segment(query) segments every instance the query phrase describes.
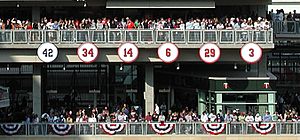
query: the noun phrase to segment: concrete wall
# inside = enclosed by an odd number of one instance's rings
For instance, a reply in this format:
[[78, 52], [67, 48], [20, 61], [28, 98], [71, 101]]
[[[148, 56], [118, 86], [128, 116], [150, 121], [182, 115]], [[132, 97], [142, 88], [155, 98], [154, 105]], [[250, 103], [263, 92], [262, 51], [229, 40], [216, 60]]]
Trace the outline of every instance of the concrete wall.
[[[0, 62], [3, 63], [41, 63], [41, 61], [38, 57], [35, 49], [0, 49]], [[59, 49], [59, 54], [57, 58], [54, 62], [77, 62], [82, 63], [82, 61], [78, 58], [77, 53], [77, 49], [73, 49]], [[179, 56], [177, 62], [201, 62], [198, 53], [199, 49], [192, 48], [194, 49], [179, 49]], [[108, 49], [100, 48], [99, 51], [99, 58], [94, 62], [122, 62], [117, 53], [117, 49]], [[241, 59], [239, 49], [221, 49], [221, 56], [219, 62], [232, 62], [243, 63], [245, 62]], [[157, 48], [153, 49], [139, 49], [139, 58], [134, 62], [162, 62], [158, 57], [157, 52]], [[271, 50], [264, 49], [264, 53]]]
[[49, 140], [53, 139], [58, 140], [300, 140], [300, 137], [295, 135], [284, 136], [276, 135], [269, 135], [265, 136], [259, 135], [254, 135], [248, 136], [244, 135], [218, 136], [207, 136], [209, 135], [203, 136], [190, 136], [186, 135], [182, 136], [155, 136], [151, 135], [153, 136], [47, 136], [49, 137], [41, 136], [9, 136], [5, 137], [1, 136], [0, 137], [1, 140]]

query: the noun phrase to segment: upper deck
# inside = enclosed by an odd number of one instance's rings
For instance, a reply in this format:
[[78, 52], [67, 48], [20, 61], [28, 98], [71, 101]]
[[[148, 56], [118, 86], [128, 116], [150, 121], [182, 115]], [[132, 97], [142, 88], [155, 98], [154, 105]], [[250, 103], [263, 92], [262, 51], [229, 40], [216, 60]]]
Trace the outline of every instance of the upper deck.
[[82, 43], [87, 42], [91, 42], [95, 44], [100, 48], [118, 48], [121, 43], [128, 42], [134, 43], [140, 48], [158, 48], [160, 43], [169, 42], [174, 43], [180, 48], [199, 48], [201, 44], [210, 43], [215, 43], [221, 48], [232, 49], [241, 48], [246, 43], [250, 42], [259, 44], [264, 49], [270, 49], [274, 48], [273, 39], [273, 30], [143, 30], [145, 29], [129, 30], [109, 29], [107, 30], [4, 30], [0, 31], [0, 48], [10, 49], [21, 48], [19, 49], [30, 48], [37, 48], [41, 43], [48, 42], [54, 43], [59, 48], [76, 48]]

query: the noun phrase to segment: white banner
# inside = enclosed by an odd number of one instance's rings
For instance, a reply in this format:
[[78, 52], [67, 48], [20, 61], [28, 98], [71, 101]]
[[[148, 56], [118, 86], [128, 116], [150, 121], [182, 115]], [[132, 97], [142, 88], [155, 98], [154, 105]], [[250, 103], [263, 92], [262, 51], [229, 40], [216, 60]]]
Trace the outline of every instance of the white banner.
[[0, 86], [0, 108], [5, 107], [6, 107], [10, 106], [9, 93], [9, 88], [8, 87], [4, 87]]

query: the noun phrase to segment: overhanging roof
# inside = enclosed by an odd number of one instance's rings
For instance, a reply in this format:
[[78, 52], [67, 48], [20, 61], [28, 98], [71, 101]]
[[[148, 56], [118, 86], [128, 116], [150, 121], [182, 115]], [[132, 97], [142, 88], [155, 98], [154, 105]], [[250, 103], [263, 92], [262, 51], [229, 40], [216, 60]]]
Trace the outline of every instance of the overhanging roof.
[[199, 0], [195, 1], [187, 0], [189, 1], [183, 0], [107, 0], [106, 4], [106, 8], [215, 8], [215, 1], [213, 0]]

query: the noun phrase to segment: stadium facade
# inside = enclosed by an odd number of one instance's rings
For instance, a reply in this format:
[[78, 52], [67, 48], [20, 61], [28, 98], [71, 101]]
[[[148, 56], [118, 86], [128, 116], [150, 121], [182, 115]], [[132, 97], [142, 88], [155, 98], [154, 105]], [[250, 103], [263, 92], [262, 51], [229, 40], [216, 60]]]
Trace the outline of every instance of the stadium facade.
[[[125, 102], [143, 108], [145, 112], [153, 112], [155, 103], [167, 105], [167, 109], [182, 108], [186, 106], [199, 110], [197, 112], [240, 109], [242, 111], [263, 112], [267, 110], [271, 112], [275, 111], [277, 89], [275, 87], [277, 77], [268, 70], [268, 54], [275, 46], [273, 42], [273, 30], [252, 30], [246, 31], [230, 30], [121, 30], [107, 29], [109, 30], [62, 30], [58, 31], [48, 30], [10, 30], [0, 31], [3, 37], [0, 42], [0, 86], [9, 88], [10, 106], [18, 107], [24, 102], [38, 114], [48, 111], [51, 106], [67, 106], [82, 107], [95, 106], [102, 107], [107, 105], [112, 106], [121, 102]], [[272, 1], [266, 0], [257, 1], [247, 0], [241, 1], [237, 0], [177, 1], [167, 1], [161, 2], [152, 0], [142, 1], [128, 0], [124, 1], [108, 0], [58, 0], [0, 0], [0, 15], [4, 18], [17, 17], [23, 19], [29, 19], [33, 21], [39, 21], [43, 16], [56, 18], [71, 17], [77, 18], [113, 16], [137, 18], [146, 15], [152, 15], [170, 17], [182, 17], [187, 19], [193, 15], [200, 15], [204, 17], [209, 14], [221, 16], [232, 14], [266, 16], [267, 6]], [[38, 49], [46, 43], [52, 43], [57, 49], [58, 55], [53, 61], [38, 55]], [[48, 51], [53, 45], [47, 45], [41, 53], [46, 57], [53, 57]], [[207, 47], [204, 54], [207, 59], [201, 57], [201, 48]], [[84, 50], [91, 49], [96, 46], [99, 51], [84, 52]], [[159, 48], [164, 48], [164, 52], [160, 54]], [[246, 53], [241, 53], [242, 48], [246, 48]], [[36, 35], [37, 39], [32, 39], [32, 35]], [[92, 57], [84, 60], [83, 56]], [[127, 49], [133, 49], [130, 53]], [[160, 35], [165, 35], [161, 39]]]

